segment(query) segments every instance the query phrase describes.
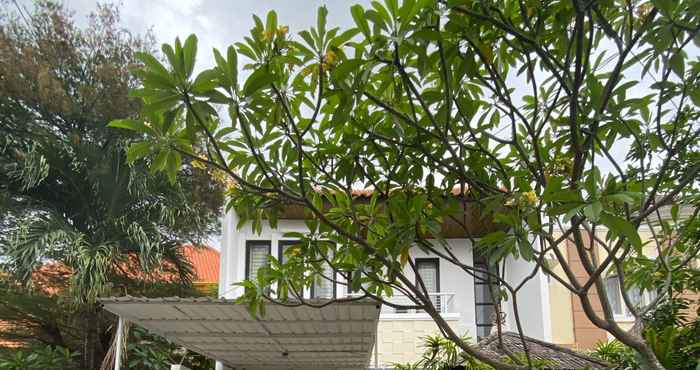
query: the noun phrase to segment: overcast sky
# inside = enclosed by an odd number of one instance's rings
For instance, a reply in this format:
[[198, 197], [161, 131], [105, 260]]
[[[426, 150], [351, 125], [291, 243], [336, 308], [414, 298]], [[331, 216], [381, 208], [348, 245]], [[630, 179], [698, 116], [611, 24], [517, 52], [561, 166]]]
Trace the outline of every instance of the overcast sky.
[[[350, 6], [357, 3], [369, 6], [370, 0], [330, 0], [324, 1], [314, 0], [139, 0], [125, 0], [112, 2], [121, 5], [122, 24], [134, 33], [143, 33], [151, 27], [159, 44], [165, 42], [172, 43], [177, 35], [182, 39], [193, 33], [197, 35], [199, 42], [198, 70], [205, 69], [213, 65], [212, 47], [224, 50], [230, 45], [243, 40], [253, 25], [252, 15], [256, 14], [264, 21], [268, 11], [273, 9], [277, 12], [279, 25], [290, 25], [290, 33], [295, 33], [316, 25], [316, 11], [318, 7], [325, 4], [329, 10], [328, 27], [339, 26], [344, 29], [354, 25], [350, 12]], [[66, 7], [76, 11], [76, 20], [85, 22], [87, 14], [95, 10], [97, 2], [93, 0], [61, 0]], [[20, 4], [31, 8], [32, 0], [18, 0]]]

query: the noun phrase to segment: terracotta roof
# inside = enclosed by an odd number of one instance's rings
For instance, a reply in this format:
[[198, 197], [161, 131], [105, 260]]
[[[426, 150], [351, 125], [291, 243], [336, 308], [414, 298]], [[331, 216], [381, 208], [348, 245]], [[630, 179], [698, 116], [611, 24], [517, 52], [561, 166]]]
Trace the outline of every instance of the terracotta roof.
[[[371, 197], [374, 191], [374, 188], [366, 188], [364, 189], [352, 189], [351, 194], [356, 197]], [[465, 185], [463, 192], [460, 185], [455, 185], [451, 190], [451, 194], [456, 196], [461, 194], [467, 194], [469, 191], [469, 186]], [[394, 190], [392, 189], [390, 193]]]
[[220, 260], [220, 256], [218, 251], [208, 246], [195, 247], [191, 245], [187, 245], [183, 247], [183, 252], [192, 265], [195, 273], [195, 276], [193, 280], [194, 283], [218, 283], [219, 279]]
[[[526, 342], [531, 359], [536, 360], [541, 360], [551, 364], [550, 369], [574, 370], [583, 369], [590, 369], [592, 370], [609, 368], [609, 364], [597, 359], [557, 345], [525, 336], [524, 338]], [[495, 359], [503, 359], [508, 357], [500, 346], [498, 339], [498, 335], [494, 333], [480, 341], [477, 346], [489, 356]], [[503, 346], [512, 354], [524, 353], [521, 338], [517, 333], [509, 332], [504, 332], [502, 335]]]
[[[183, 246], [183, 253], [192, 265], [194, 273], [192, 283], [197, 284], [218, 284], [219, 272], [219, 252], [208, 246], [195, 246], [188, 244]], [[51, 261], [39, 266], [32, 274], [32, 280], [35, 285], [46, 294], [53, 295], [59, 293], [65, 286], [72, 273], [70, 268], [61, 262]], [[119, 268], [127, 277], [135, 279], [145, 279], [149, 281], [167, 281], [172, 282], [177, 281], [179, 277], [168, 263], [162, 265], [162, 271], [155, 273], [148, 274], [142, 271], [136, 256], [128, 256], [132, 263], [121, 263]]]

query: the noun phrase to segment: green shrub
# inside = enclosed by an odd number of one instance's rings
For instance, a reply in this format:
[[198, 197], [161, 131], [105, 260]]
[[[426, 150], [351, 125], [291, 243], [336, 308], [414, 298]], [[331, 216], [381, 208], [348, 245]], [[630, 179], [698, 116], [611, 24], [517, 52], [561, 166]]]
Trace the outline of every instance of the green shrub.
[[31, 349], [27, 352], [20, 350], [11, 355], [0, 358], [0, 370], [34, 370], [57, 369], [70, 369], [75, 367], [74, 359], [78, 356], [78, 352], [72, 352], [65, 348], [48, 346]]

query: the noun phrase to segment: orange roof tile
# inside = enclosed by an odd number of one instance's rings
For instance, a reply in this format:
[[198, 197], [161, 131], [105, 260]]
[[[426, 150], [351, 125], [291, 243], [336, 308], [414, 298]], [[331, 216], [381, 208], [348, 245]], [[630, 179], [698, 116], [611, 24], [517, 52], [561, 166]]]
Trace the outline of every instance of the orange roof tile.
[[184, 254], [192, 265], [195, 275], [193, 282], [196, 283], [218, 283], [219, 279], [220, 258], [218, 251], [208, 246], [203, 246], [197, 247], [190, 245], [186, 245], [182, 248]]
[[[201, 246], [197, 247], [189, 244], [183, 246], [183, 253], [192, 266], [194, 274], [192, 282], [196, 284], [217, 284], [219, 279], [219, 252], [208, 246]], [[66, 285], [68, 279], [72, 273], [71, 269], [61, 262], [50, 261], [40, 266], [32, 273], [33, 283], [45, 293], [51, 295], [58, 294]], [[163, 281], [174, 282], [178, 280], [178, 276], [169, 263], [163, 263], [161, 272], [145, 273], [141, 269], [136, 256], [131, 255], [127, 257], [134, 263], [119, 263], [117, 268], [128, 277], [134, 279], [144, 279], [148, 281]]]

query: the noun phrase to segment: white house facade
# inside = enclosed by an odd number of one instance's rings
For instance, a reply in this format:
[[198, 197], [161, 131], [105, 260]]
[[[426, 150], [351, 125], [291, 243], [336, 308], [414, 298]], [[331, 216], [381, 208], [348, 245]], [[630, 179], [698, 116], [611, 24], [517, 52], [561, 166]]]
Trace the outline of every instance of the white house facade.
[[[494, 311], [488, 287], [457, 266], [435, 255], [427, 254], [415, 247], [411, 253], [421, 277], [443, 317], [456, 333], [467, 335], [475, 341], [488, 335], [492, 329]], [[254, 276], [257, 269], [268, 262], [268, 255], [281, 258], [284, 247], [294, 244], [294, 240], [284, 237], [287, 232], [307, 232], [304, 221], [297, 219], [282, 219], [275, 229], [264, 223], [261, 233], [253, 232], [247, 224], [237, 230], [238, 217], [232, 209], [224, 216], [220, 266], [219, 297], [232, 300], [242, 294], [242, 289], [233, 284]], [[440, 334], [437, 328], [427, 313], [411, 310], [398, 310], [385, 306], [380, 309], [373, 350], [368, 363], [369, 368], [391, 368], [394, 363], [415, 362], [423, 351], [424, 336]], [[520, 320], [524, 334], [530, 337], [551, 342], [551, 333], [548, 278], [531, 263], [517, 259], [509, 258], [502, 267], [507, 281], [516, 285], [526, 277], [531, 276], [517, 295]], [[446, 239], [452, 251], [465, 264], [479, 266], [482, 261], [474, 252], [470, 240], [465, 238]], [[304, 292], [306, 297], [313, 298], [344, 297], [351, 294], [340, 276], [335, 287], [331, 282]], [[516, 330], [515, 313], [510, 298], [504, 308], [506, 316], [505, 326], [511, 330]], [[399, 294], [388, 299], [394, 302], [408, 304], [408, 300]], [[416, 278], [410, 268], [404, 273], [412, 279]], [[219, 369], [224, 369], [223, 364], [219, 364]]]

